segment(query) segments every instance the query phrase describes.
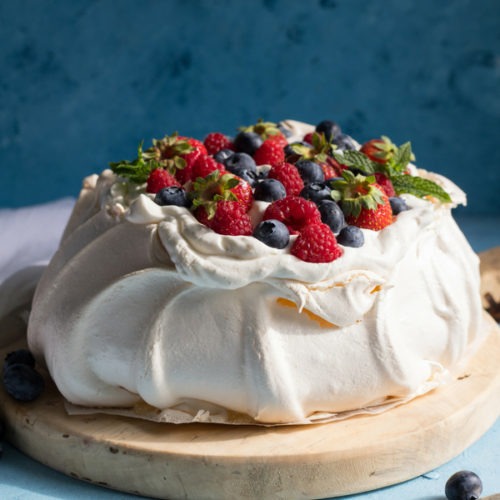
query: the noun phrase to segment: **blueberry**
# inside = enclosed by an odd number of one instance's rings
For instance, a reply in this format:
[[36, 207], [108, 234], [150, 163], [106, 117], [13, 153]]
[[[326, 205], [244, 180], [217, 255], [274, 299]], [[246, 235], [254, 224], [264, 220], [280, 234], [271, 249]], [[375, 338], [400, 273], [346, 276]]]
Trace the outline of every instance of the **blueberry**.
[[160, 190], [156, 195], [154, 200], [158, 205], [163, 206], [172, 205], [189, 208], [191, 204], [186, 192], [182, 187], [174, 186], [170, 186]]
[[337, 242], [344, 246], [353, 247], [357, 248], [363, 246], [364, 242], [364, 236], [362, 230], [356, 226], [352, 226], [348, 225], [341, 230], [337, 237]]
[[35, 364], [35, 359], [32, 353], [27, 349], [18, 349], [7, 354], [5, 358], [4, 365], [4, 370], [8, 368], [11, 364], [24, 364], [34, 368]]
[[331, 189], [324, 183], [309, 183], [311, 184], [306, 184], [300, 193], [300, 196], [317, 204], [323, 200], [331, 200]]
[[407, 205], [405, 200], [399, 197], [390, 197], [389, 200], [391, 207], [393, 215], [397, 215], [400, 213], [409, 209], [408, 205]]
[[323, 171], [320, 165], [312, 161], [308, 160], [299, 160], [295, 165], [299, 172], [305, 184], [306, 183], [323, 183], [325, 179]]
[[238, 168], [250, 170], [257, 171], [255, 160], [249, 154], [245, 153], [235, 153], [230, 156], [223, 162], [226, 168], [230, 171], [236, 168]]
[[346, 134], [340, 133], [340, 134], [333, 138], [333, 144], [337, 145], [339, 151], [340, 150], [355, 150], [356, 146], [352, 138]]
[[464, 470], [457, 472], [450, 477], [445, 486], [445, 494], [448, 500], [475, 500], [479, 499], [483, 488], [481, 479], [473, 472]]
[[340, 207], [335, 201], [331, 200], [325, 199], [318, 204], [318, 208], [320, 212], [322, 222], [328, 225], [331, 229], [334, 234], [338, 234], [346, 225], [345, 221], [345, 217]]
[[341, 134], [341, 130], [338, 124], [329, 120], [325, 120], [316, 125], [316, 132], [323, 133], [328, 141], [331, 142], [340, 134]]
[[284, 198], [286, 195], [286, 190], [283, 184], [279, 181], [275, 179], [270, 178], [260, 181], [256, 186], [254, 192], [254, 199], [261, 201], [272, 202]]
[[312, 145], [306, 142], [302, 141], [298, 142], [295, 142], [288, 145], [284, 147], [285, 156], [288, 158], [289, 157], [297, 156], [297, 158], [300, 156], [295, 153], [292, 147], [292, 146], [297, 145], [308, 148], [308, 149], [312, 149]]
[[235, 136], [234, 143], [233, 143], [237, 151], [246, 153], [252, 156], [258, 148], [262, 145], [263, 141], [260, 135], [254, 132], [241, 132]]
[[3, 380], [6, 392], [16, 400], [26, 402], [34, 400], [42, 393], [44, 386], [44, 379], [35, 369], [28, 365], [22, 364], [12, 364], [3, 371]]
[[213, 158], [219, 163], [224, 163], [227, 159], [235, 154], [233, 150], [227, 149], [222, 149], [213, 155]]
[[289, 231], [286, 225], [279, 221], [274, 219], [270, 219], [261, 222], [255, 229], [253, 233], [253, 236], [268, 246], [275, 248], [282, 249], [288, 245], [290, 237]]

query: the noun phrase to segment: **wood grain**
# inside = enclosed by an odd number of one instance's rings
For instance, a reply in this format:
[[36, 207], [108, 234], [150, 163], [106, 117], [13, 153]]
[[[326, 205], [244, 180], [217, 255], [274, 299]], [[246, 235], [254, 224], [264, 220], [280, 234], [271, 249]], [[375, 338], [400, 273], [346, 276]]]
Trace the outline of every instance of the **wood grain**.
[[[365, 491], [397, 483], [420, 475], [446, 462], [464, 450], [489, 429], [500, 413], [500, 328], [485, 312], [488, 339], [463, 370], [451, 383], [413, 401], [377, 416], [359, 416], [343, 421], [320, 425], [265, 428], [261, 427], [192, 424], [186, 425], [162, 424], [107, 415], [67, 416], [62, 398], [46, 373], [47, 389], [36, 402], [25, 404], [14, 401], [0, 387], [0, 408], [7, 425], [7, 438], [23, 452], [41, 462], [68, 475], [109, 488], [152, 497], [175, 499], [296, 499], [333, 497]], [[11, 319], [0, 324], [1, 336], [0, 355], [25, 345], [22, 323]], [[488, 283], [498, 283], [500, 268], [492, 254], [482, 258], [482, 274], [490, 276]], [[483, 288], [483, 292], [498, 293], [499, 288]]]

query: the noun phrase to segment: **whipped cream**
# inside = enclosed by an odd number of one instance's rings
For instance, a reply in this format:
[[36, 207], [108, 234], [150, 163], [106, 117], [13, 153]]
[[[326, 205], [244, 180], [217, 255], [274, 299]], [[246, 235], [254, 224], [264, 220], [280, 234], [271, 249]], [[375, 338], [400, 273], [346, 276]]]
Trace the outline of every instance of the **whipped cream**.
[[[59, 247], [38, 286], [28, 327], [28, 344], [36, 355], [43, 358], [62, 395], [73, 404], [96, 407], [128, 407], [143, 402], [159, 409], [186, 407], [195, 413], [213, 407], [243, 414], [260, 423], [310, 423], [319, 415], [333, 415], [395, 401], [405, 401], [436, 387], [482, 338], [478, 259], [451, 216], [451, 207], [404, 195], [411, 210], [399, 214], [393, 224], [380, 231], [363, 230], [366, 242], [362, 248], [344, 248], [344, 256], [330, 263], [308, 263], [295, 258], [288, 249], [272, 249], [253, 237], [219, 235], [197, 221], [186, 208], [156, 205], [151, 197], [122, 183], [110, 170], [87, 178]], [[418, 174], [437, 180], [451, 195], [455, 203], [465, 203], [465, 194], [442, 176], [419, 170]], [[310, 126], [287, 120], [295, 136], [300, 139]]]

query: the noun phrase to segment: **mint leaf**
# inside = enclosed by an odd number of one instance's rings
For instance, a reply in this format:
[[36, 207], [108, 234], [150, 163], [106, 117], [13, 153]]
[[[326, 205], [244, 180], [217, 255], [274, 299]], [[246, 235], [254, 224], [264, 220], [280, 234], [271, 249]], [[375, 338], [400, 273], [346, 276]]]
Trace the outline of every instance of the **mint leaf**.
[[393, 167], [393, 171], [401, 173], [405, 171], [409, 163], [412, 159], [413, 155], [410, 142], [407, 142], [397, 148], [391, 162], [391, 166]]
[[117, 162], [111, 162], [109, 165], [112, 171], [121, 177], [127, 178], [132, 182], [139, 184], [142, 184], [146, 182], [151, 171], [160, 167], [159, 161], [152, 159], [146, 159], [142, 149], [142, 141], [138, 148], [138, 155], [136, 159], [132, 161], [124, 160]]
[[366, 155], [356, 150], [347, 150], [342, 154], [332, 152], [333, 156], [339, 163], [348, 167], [349, 168], [355, 168], [361, 171], [365, 174], [373, 174], [376, 170], [376, 166], [373, 161], [369, 159]]
[[398, 195], [404, 193], [410, 194], [423, 199], [426, 196], [431, 196], [444, 203], [448, 203], [453, 202], [447, 192], [437, 184], [431, 180], [416, 176], [405, 175], [392, 176], [391, 181], [395, 190]]

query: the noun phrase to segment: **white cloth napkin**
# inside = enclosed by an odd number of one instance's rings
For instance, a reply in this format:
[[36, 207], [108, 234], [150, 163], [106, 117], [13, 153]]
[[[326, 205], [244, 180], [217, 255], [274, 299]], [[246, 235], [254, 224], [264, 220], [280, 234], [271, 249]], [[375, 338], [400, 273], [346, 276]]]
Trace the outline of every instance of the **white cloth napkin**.
[[65, 226], [75, 202], [73, 198], [64, 198], [51, 203], [15, 209], [0, 209], [0, 318], [15, 308], [29, 301], [32, 293], [45, 266], [57, 248]]

